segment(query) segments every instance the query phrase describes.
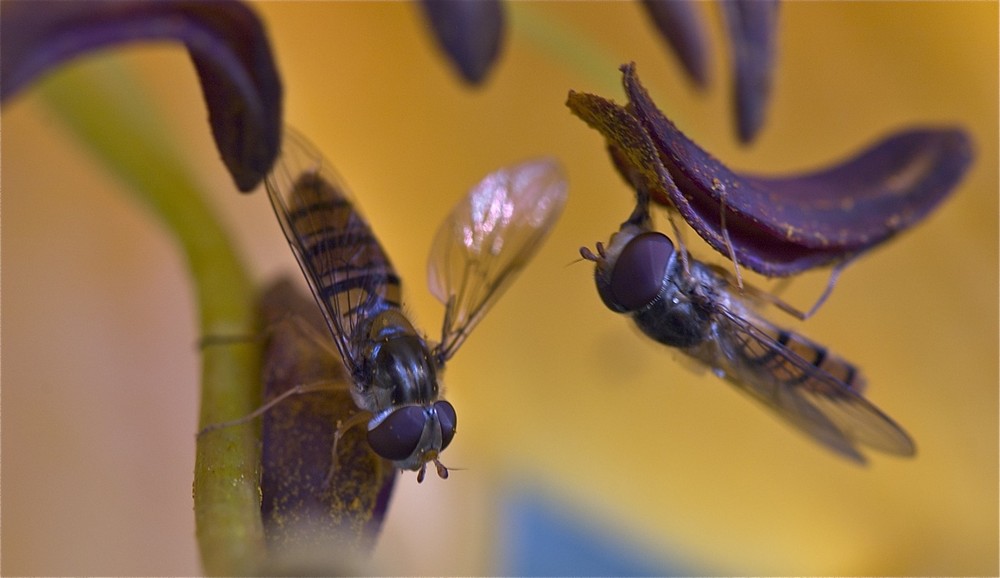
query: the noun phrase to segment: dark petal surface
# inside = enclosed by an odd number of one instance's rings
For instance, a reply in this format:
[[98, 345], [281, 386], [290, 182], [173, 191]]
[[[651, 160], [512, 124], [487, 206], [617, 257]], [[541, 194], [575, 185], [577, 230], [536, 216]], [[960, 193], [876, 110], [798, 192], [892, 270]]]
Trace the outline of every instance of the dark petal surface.
[[774, 66], [778, 4], [778, 0], [724, 0], [719, 3], [723, 13], [730, 42], [735, 79], [734, 108], [737, 121], [739, 139], [744, 142], [749, 142], [755, 137], [763, 123], [771, 90], [772, 74]]
[[660, 34], [677, 55], [686, 72], [699, 87], [707, 87], [709, 80], [709, 51], [707, 37], [699, 3], [693, 0], [643, 0], [643, 4]]
[[[263, 417], [261, 492], [267, 542], [277, 552], [320, 551], [334, 560], [355, 560], [370, 552], [385, 515], [387, 505], [397, 476], [392, 464], [374, 454], [367, 443], [363, 425], [349, 430], [338, 444], [338, 466], [329, 488], [322, 486], [331, 465], [331, 451], [337, 422], [357, 411], [347, 388], [342, 391], [320, 392], [293, 396], [274, 407]], [[265, 397], [270, 398], [296, 385], [321, 381], [349, 379], [331, 341], [328, 350], [309, 338], [288, 318], [295, 314], [314, 327], [317, 336], [327, 337], [328, 330], [313, 299], [299, 292], [287, 279], [270, 287], [263, 300], [264, 318], [269, 327], [264, 372]], [[330, 573], [330, 567], [304, 568], [309, 572]]]
[[500, 52], [503, 41], [505, 22], [503, 6], [500, 0], [423, 0], [422, 4], [425, 14], [441, 48], [457, 69], [464, 80], [474, 85], [482, 82], [491, 70]]
[[683, 195], [655, 199], [664, 204], [676, 206], [688, 223], [719, 252], [728, 256], [720, 223], [721, 202], [725, 195], [726, 226], [739, 262], [763, 274], [776, 276], [793, 274], [809, 268], [851, 258], [875, 246], [922, 220], [957, 186], [973, 158], [971, 141], [963, 130], [956, 128], [914, 128], [892, 134], [852, 157], [824, 169], [779, 177], [735, 173], [687, 138], [657, 108], [639, 82], [632, 65], [623, 66], [625, 88], [630, 100], [630, 107], [657, 148], [662, 162]]
[[599, 97], [571, 92], [568, 104], [575, 113], [607, 138], [616, 167], [633, 186], [646, 186], [653, 200], [674, 208], [717, 252], [730, 257], [723, 234], [721, 214], [724, 203], [726, 228], [739, 263], [767, 276], [791, 275], [813, 267], [845, 261], [866, 251], [922, 220], [956, 187], [973, 159], [972, 144], [965, 131], [955, 128], [914, 128], [891, 135], [850, 158], [828, 168], [781, 177], [735, 173], [687, 138], [657, 109], [636, 77], [633, 64], [622, 67], [629, 109]]
[[32, 1], [3, 1], [0, 22], [0, 98], [6, 99], [48, 70], [70, 59], [95, 50], [129, 42], [175, 40], [185, 44], [195, 65], [209, 111], [209, 118], [217, 146], [226, 165], [240, 190], [249, 191], [261, 181], [276, 157], [280, 141], [282, 87], [262, 24], [252, 10], [242, 3], [226, 0], [204, 0], [159, 2], [124, 0], [96, 0], [81, 2], [36, 0]]

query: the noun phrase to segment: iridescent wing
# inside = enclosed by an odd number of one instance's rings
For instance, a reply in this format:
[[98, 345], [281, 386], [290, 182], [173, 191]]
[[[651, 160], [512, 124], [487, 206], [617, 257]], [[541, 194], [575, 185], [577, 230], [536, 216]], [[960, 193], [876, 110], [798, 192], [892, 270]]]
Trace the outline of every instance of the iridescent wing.
[[812, 438], [839, 453], [860, 462], [866, 461], [855, 445], [862, 444], [887, 453], [910, 456], [915, 454], [914, 442], [904, 430], [862, 395], [863, 383], [854, 366], [828, 352], [825, 348], [791, 332], [780, 329], [763, 320], [745, 318], [724, 307], [716, 305], [716, 347], [708, 360], [714, 368], [723, 370], [731, 382], [753, 395]]
[[366, 317], [386, 307], [399, 307], [401, 295], [400, 281], [388, 258], [366, 222], [354, 208], [342, 183], [322, 156], [305, 138], [293, 131], [286, 129], [280, 158], [266, 180], [268, 195], [290, 246], [324, 315], [340, 354], [349, 371], [355, 376], [360, 361], [352, 338], [360, 324]]
[[458, 203], [438, 230], [431, 250], [429, 262], [429, 283], [431, 292], [446, 306], [442, 340], [435, 353], [441, 362], [450, 358], [490, 307], [536, 251], [560, 214], [567, 195], [567, 185], [562, 171], [556, 160], [547, 158], [529, 161], [499, 170], [487, 176]]

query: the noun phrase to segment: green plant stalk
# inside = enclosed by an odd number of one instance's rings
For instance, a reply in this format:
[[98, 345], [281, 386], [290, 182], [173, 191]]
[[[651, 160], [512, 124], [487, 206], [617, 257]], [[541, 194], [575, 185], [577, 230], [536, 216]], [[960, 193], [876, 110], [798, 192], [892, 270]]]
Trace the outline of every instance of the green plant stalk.
[[[182, 247], [196, 289], [202, 337], [253, 336], [258, 334], [256, 291], [233, 247], [202, 197], [190, 170], [168, 143], [169, 132], [156, 122], [156, 108], [133, 77], [112, 57], [89, 61], [86, 65], [66, 67], [37, 86], [43, 101], [86, 148], [108, 167], [161, 221]], [[194, 486], [196, 525], [204, 569], [208, 574], [247, 575], [260, 568], [264, 550], [258, 483], [259, 458], [256, 434], [252, 426], [238, 426], [211, 432], [198, 439]], [[246, 415], [258, 405], [260, 382], [260, 346], [251, 339], [247, 342], [202, 345], [202, 386], [200, 427]]]
[[593, 89], [605, 94], [622, 93], [622, 88], [616, 71], [623, 62], [616, 60], [607, 48], [599, 45], [581, 31], [553, 16], [546, 3], [526, 2], [511, 2], [506, 5], [511, 18], [510, 29], [517, 37], [535, 45], [540, 53], [591, 81]]

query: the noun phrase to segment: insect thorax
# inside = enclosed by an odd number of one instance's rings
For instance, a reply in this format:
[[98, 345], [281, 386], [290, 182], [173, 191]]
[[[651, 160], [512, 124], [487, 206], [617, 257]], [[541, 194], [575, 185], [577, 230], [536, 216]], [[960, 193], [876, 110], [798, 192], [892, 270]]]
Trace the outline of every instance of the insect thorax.
[[417, 332], [409, 321], [398, 309], [387, 309], [372, 317], [364, 331], [368, 338], [364, 351], [364, 362], [362, 385], [365, 409], [377, 414], [392, 407], [410, 404], [426, 404], [438, 399], [438, 387], [436, 370], [426, 342]]
[[657, 298], [647, 306], [632, 313], [634, 321], [645, 334], [659, 342], [672, 347], [687, 348], [703, 342], [709, 335], [711, 328], [711, 312], [705, 305], [705, 300], [698, 295], [697, 263], [692, 262], [694, 277], [687, 275], [683, 270], [683, 265], [679, 259], [671, 263], [664, 278], [662, 289]]

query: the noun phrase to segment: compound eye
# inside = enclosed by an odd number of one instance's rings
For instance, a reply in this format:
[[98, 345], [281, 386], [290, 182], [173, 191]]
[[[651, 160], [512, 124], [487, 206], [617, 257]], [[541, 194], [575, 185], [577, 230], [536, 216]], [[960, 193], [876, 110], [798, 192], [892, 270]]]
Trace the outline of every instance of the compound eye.
[[671, 240], [659, 232], [648, 232], [635, 236], [621, 251], [613, 268], [610, 281], [610, 290], [617, 303], [627, 311], [633, 311], [641, 308], [653, 301], [660, 292], [666, 270], [674, 249]]
[[456, 431], [457, 419], [457, 415], [452, 405], [446, 401], [437, 401], [434, 405], [440, 423], [441, 429], [442, 442], [440, 450], [444, 450], [449, 445], [453, 438]]
[[427, 417], [422, 407], [415, 406], [407, 406], [395, 410], [373, 429], [367, 432], [368, 442], [374, 451], [383, 458], [393, 461], [401, 461], [407, 459], [414, 453], [421, 438]]

